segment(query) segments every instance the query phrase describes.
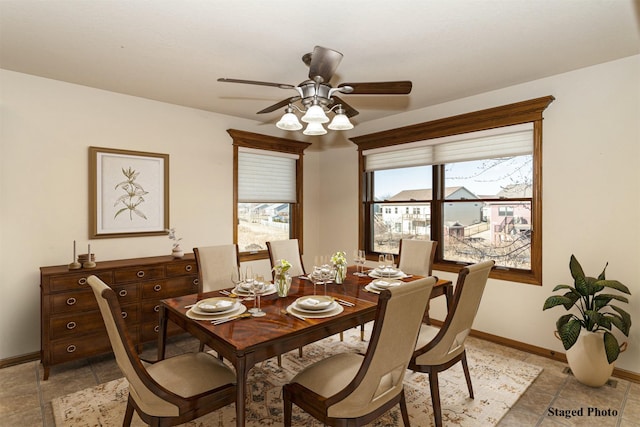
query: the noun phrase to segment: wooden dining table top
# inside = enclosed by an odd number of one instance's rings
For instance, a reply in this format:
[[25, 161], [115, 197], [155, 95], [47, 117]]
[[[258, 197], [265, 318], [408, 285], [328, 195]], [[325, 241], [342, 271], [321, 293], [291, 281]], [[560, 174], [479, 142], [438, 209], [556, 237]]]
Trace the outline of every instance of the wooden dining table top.
[[[209, 320], [194, 320], [187, 317], [187, 307], [204, 298], [224, 296], [218, 290], [200, 295], [194, 294], [163, 300], [160, 307], [160, 328], [158, 348], [159, 359], [164, 358], [167, 322], [172, 321], [212, 348], [221, 356], [229, 360], [236, 369], [238, 389], [237, 398], [242, 399], [242, 403], [236, 402], [237, 420], [238, 427], [244, 425], [244, 397], [248, 370], [257, 363], [370, 321], [374, 319], [377, 305], [378, 294], [366, 290], [365, 286], [373, 280], [370, 276], [354, 276], [355, 267], [349, 267], [346, 278], [342, 284], [331, 283], [326, 285], [320, 284], [314, 286], [307, 278], [293, 277], [290, 290], [286, 297], [280, 297], [276, 294], [261, 296], [261, 308], [267, 314], [262, 317], [254, 317], [242, 318], [217, 325], [212, 324]], [[342, 312], [331, 317], [315, 318], [307, 317], [303, 320], [287, 313], [286, 308], [302, 296], [325, 295], [353, 303], [353, 306], [341, 306]], [[451, 281], [439, 280], [432, 293], [432, 297], [445, 294], [441, 289], [450, 287]], [[414, 281], [422, 276], [410, 276], [402, 281]], [[253, 301], [242, 301], [250, 309], [253, 305]]]

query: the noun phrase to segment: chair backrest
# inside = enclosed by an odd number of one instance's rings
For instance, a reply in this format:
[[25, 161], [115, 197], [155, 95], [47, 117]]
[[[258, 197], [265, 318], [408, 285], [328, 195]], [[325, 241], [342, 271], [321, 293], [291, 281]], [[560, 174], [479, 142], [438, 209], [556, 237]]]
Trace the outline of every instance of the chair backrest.
[[141, 362], [131, 339], [128, 334], [125, 322], [121, 315], [121, 309], [115, 293], [112, 289], [96, 276], [88, 276], [87, 282], [91, 287], [98, 303], [99, 308], [102, 315], [117, 364], [129, 383], [129, 393], [144, 412], [157, 414], [163, 416], [178, 416], [179, 408], [165, 399], [161, 398], [158, 394], [159, 390], [151, 388], [160, 387], [149, 375]]
[[441, 364], [464, 351], [464, 342], [469, 333], [478, 310], [489, 274], [495, 263], [492, 259], [465, 267], [459, 272], [452, 304], [443, 325], [438, 333], [430, 342], [420, 349], [416, 349], [414, 356], [416, 364], [423, 365]]
[[429, 276], [432, 274], [432, 267], [437, 243], [436, 241], [407, 239], [402, 239], [400, 242], [398, 261], [398, 268], [405, 273], [414, 275]]
[[288, 273], [292, 276], [306, 275], [300, 251], [298, 239], [289, 239], [287, 240], [270, 241], [266, 242], [269, 254], [270, 261], [272, 269], [279, 260], [284, 259], [288, 261], [291, 265]]
[[433, 286], [438, 280], [434, 277], [427, 277], [380, 292], [374, 327], [363, 363], [353, 381], [343, 390], [327, 400], [328, 414], [340, 413], [340, 417], [357, 417], [363, 413], [367, 413], [398, 395], [402, 389], [405, 372], [414, 350], [421, 323]]
[[193, 249], [198, 267], [199, 281], [198, 285], [199, 289], [199, 293], [208, 292], [223, 289], [232, 286], [231, 277], [234, 270], [239, 272], [239, 261], [237, 245], [232, 244], [222, 245], [202, 247], [197, 247]]

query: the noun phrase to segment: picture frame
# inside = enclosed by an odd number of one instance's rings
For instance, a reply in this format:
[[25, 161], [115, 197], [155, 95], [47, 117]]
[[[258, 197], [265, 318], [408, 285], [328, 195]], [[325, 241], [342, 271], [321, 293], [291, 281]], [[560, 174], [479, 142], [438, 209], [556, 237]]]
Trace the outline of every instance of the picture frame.
[[155, 153], [98, 147], [89, 147], [89, 207], [89, 239], [167, 235], [169, 227], [169, 155]]

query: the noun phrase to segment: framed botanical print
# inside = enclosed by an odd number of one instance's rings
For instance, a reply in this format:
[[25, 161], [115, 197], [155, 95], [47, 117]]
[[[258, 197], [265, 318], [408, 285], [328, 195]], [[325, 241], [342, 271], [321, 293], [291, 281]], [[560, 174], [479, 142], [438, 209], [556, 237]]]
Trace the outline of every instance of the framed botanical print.
[[90, 239], [158, 235], [166, 234], [169, 227], [169, 155], [145, 152], [96, 147], [89, 147], [89, 161]]

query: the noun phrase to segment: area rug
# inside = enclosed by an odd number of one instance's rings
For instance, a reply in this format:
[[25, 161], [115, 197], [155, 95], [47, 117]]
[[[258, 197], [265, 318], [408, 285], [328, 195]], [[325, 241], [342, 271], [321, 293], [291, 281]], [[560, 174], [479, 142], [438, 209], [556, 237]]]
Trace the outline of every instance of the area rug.
[[[495, 426], [541, 372], [541, 368], [467, 345], [468, 360], [476, 399], [470, 399], [460, 363], [439, 375], [443, 421], [446, 426]], [[276, 358], [260, 363], [249, 372], [246, 425], [250, 427], [283, 426], [282, 415], [283, 405], [281, 391], [282, 385], [286, 383], [305, 366], [336, 353], [345, 352], [365, 353], [368, 342], [360, 341], [360, 332], [359, 328], [344, 332], [344, 342], [334, 336], [304, 347], [304, 357], [299, 359], [297, 350], [283, 355], [281, 367], [277, 366]], [[122, 378], [55, 399], [52, 402], [56, 427], [121, 426], [128, 396], [128, 386], [126, 379]], [[424, 374], [408, 371], [405, 380], [405, 390], [411, 425], [415, 427], [434, 426], [428, 377]], [[235, 425], [235, 405], [232, 404], [184, 425], [189, 427], [212, 426], [226, 427]], [[402, 426], [399, 408], [395, 408], [369, 425], [377, 427]], [[294, 405], [293, 414], [293, 425], [309, 427], [322, 427], [320, 423]], [[136, 414], [131, 425], [138, 427], [145, 425]]]

